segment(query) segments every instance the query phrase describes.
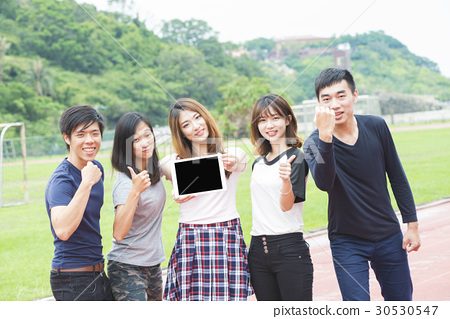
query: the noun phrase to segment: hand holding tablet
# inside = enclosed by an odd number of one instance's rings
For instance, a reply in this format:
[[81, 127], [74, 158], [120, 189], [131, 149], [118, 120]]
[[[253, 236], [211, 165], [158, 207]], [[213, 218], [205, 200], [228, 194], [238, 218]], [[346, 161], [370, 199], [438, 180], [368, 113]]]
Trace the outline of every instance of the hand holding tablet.
[[171, 193], [174, 201], [179, 204], [184, 203], [198, 196], [196, 195], [198, 194], [180, 195], [176, 195], [174, 189], [172, 189]]
[[172, 163], [172, 179], [174, 190], [174, 201], [176, 196], [178, 200], [186, 201], [192, 198], [187, 199], [185, 196], [184, 200], [178, 196], [183, 195], [190, 195], [208, 193], [212, 192], [223, 191], [227, 188], [222, 157], [220, 153], [218, 154], [179, 160]]
[[226, 153], [222, 155], [222, 159], [225, 170], [230, 171], [232, 171], [238, 164], [236, 156], [233, 155], [226, 152]]

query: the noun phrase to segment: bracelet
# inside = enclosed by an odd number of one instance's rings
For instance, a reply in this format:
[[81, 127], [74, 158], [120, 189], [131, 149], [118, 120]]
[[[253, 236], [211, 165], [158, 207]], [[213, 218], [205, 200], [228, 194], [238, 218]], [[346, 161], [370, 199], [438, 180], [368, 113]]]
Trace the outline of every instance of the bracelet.
[[280, 194], [283, 196], [288, 195], [292, 190], [292, 185], [289, 191], [285, 193], [281, 192], [281, 188], [280, 190]]

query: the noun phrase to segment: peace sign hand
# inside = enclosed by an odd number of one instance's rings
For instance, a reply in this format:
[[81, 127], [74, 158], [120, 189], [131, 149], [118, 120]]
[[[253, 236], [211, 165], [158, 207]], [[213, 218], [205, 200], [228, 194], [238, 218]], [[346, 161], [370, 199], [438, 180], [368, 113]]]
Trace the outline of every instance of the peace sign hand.
[[236, 157], [232, 154], [224, 153], [222, 156], [223, 163], [225, 170], [232, 172], [236, 167], [238, 163]]

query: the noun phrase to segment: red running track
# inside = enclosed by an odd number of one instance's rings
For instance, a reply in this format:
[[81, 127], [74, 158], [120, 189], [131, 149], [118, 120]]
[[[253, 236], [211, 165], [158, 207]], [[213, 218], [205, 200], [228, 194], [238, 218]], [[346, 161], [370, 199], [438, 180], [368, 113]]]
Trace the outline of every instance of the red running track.
[[[450, 301], [450, 198], [446, 198], [436, 202], [418, 207], [419, 231], [421, 238], [422, 245], [418, 252], [409, 253], [409, 263], [414, 287], [413, 300], [420, 301]], [[326, 231], [306, 238], [310, 246], [314, 269], [313, 299], [319, 301], [338, 301], [342, 300], [335, 275]], [[378, 301], [383, 301], [378, 283], [372, 270], [370, 270], [370, 288], [371, 300]], [[406, 225], [402, 225], [402, 230], [406, 231]]]

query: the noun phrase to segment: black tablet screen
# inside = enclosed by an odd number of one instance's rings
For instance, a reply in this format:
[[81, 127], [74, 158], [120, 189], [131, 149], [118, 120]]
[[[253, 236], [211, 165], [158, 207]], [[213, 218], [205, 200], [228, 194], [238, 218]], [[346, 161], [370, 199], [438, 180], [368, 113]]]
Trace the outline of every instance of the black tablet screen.
[[219, 160], [217, 156], [195, 159], [191, 161], [185, 161], [175, 162], [175, 166], [178, 190], [179, 195], [184, 195], [201, 192], [224, 189], [223, 188], [220, 172]]

